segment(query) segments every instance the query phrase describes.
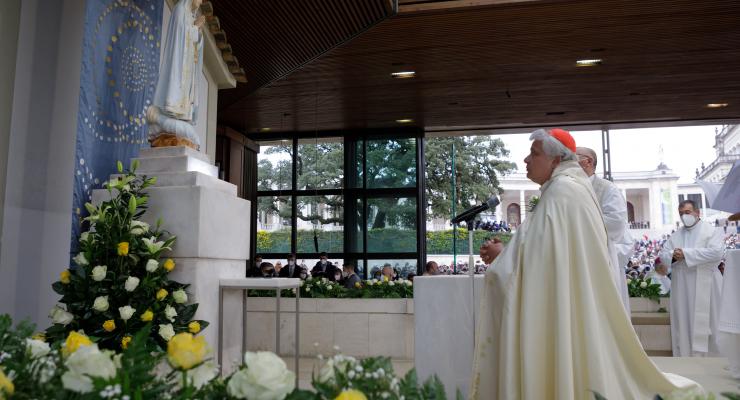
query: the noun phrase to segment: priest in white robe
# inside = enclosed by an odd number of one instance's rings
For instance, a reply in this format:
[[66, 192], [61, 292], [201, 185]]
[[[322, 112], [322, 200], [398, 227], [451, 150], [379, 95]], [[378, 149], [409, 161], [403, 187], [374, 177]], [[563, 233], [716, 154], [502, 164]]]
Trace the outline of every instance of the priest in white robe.
[[[575, 159], [575, 142], [569, 133], [560, 129], [539, 130], [530, 135], [533, 142], [530, 153], [525, 160], [528, 178], [542, 186], [538, 204], [487, 271], [480, 309], [470, 395], [471, 399], [488, 400], [492, 399], [533, 400], [560, 399], [593, 399], [595, 391], [609, 399], [652, 399], [655, 394], [667, 395], [678, 389], [698, 389], [696, 383], [681, 377], [661, 373], [645, 353], [621, 303], [610, 270], [606, 228], [591, 183]], [[488, 243], [480, 248], [484, 262], [490, 262]]]
[[672, 344], [673, 356], [718, 356], [717, 340], [720, 302], [722, 285], [722, 275], [718, 267], [724, 252], [723, 231], [702, 220], [696, 203], [690, 200], [680, 202], [679, 211], [683, 225], [664, 243], [660, 256], [662, 262], [670, 264], [672, 270], [670, 307]]
[[628, 229], [628, 217], [626, 200], [621, 191], [613, 182], [596, 176], [595, 171], [597, 163], [597, 156], [595, 150], [585, 147], [577, 147], [578, 162], [590, 180], [601, 210], [606, 227], [608, 242], [608, 248], [611, 264], [611, 272], [621, 300], [628, 314], [630, 313], [628, 288], [626, 283], [625, 268], [631, 255], [632, 245], [632, 238]]

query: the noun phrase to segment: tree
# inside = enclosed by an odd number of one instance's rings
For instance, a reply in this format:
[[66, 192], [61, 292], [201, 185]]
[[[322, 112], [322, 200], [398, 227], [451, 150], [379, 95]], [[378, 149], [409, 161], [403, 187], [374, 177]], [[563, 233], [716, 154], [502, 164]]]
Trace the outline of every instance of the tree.
[[487, 136], [476, 136], [466, 137], [459, 136], [455, 137], [428, 138], [425, 145], [426, 173], [426, 194], [428, 205], [432, 206], [430, 217], [437, 218], [450, 219], [452, 215], [452, 159], [451, 155], [453, 142], [455, 149], [455, 173], [454, 180], [456, 208], [459, 212], [477, 203], [481, 203], [490, 197], [494, 189], [502, 193], [498, 177], [506, 174], [516, 169], [516, 164], [502, 159], [508, 157], [509, 153], [500, 139]]

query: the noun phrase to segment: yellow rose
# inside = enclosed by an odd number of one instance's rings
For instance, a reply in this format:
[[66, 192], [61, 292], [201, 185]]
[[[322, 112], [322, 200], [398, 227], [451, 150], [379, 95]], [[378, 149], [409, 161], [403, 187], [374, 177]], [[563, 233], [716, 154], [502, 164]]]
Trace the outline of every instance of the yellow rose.
[[62, 353], [67, 356], [75, 352], [79, 347], [92, 345], [92, 341], [85, 335], [71, 330], [62, 348]]
[[192, 334], [183, 332], [176, 335], [169, 341], [167, 346], [168, 360], [172, 367], [176, 369], [187, 370], [203, 362], [207, 352], [207, 345], [203, 336], [194, 337]]
[[149, 309], [142, 313], [140, 318], [141, 318], [142, 321], [147, 322], [151, 321], [153, 318], [153, 312]]
[[188, 328], [189, 332], [193, 334], [197, 334], [201, 329], [201, 327], [198, 321], [193, 321], [188, 324]]
[[65, 270], [60, 273], [60, 280], [62, 284], [69, 284], [70, 282], [70, 277], [71, 275], [69, 270]]
[[163, 288], [156, 293], [156, 299], [160, 301], [166, 298], [168, 294], [167, 290]]
[[128, 336], [124, 336], [121, 341], [121, 347], [126, 350], [129, 344], [132, 340], [132, 337], [127, 335]]
[[171, 272], [175, 267], [175, 263], [172, 259], [168, 259], [164, 262], [163, 267], [163, 268], [169, 272]]
[[361, 283], [358, 281], [357, 283], [356, 281], [354, 286], [357, 288], [361, 288]]
[[389, 280], [389, 278], [387, 276], [383, 276], [383, 280], [384, 282], [388, 282]]
[[0, 399], [5, 399], [4, 394], [10, 395], [14, 395], [14, 385], [12, 381], [6, 376], [2, 369], [0, 369]]
[[357, 390], [353, 389], [349, 390], [346, 390], [341, 392], [335, 399], [336, 400], [367, 400], [367, 397], [361, 392]]
[[106, 320], [103, 324], [103, 329], [107, 332], [112, 332], [116, 327], [114, 320]]
[[117, 254], [120, 256], [124, 256], [128, 255], [129, 249], [129, 243], [127, 242], [120, 242], [117, 246]]

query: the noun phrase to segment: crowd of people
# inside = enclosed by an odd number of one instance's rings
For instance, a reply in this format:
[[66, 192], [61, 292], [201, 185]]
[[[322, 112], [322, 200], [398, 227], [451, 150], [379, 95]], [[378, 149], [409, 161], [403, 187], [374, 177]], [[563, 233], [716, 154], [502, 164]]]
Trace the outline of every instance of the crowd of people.
[[475, 230], [484, 230], [492, 232], [511, 232], [513, 227], [513, 226], [503, 220], [497, 221], [483, 220], [485, 221], [478, 220], [475, 224]]

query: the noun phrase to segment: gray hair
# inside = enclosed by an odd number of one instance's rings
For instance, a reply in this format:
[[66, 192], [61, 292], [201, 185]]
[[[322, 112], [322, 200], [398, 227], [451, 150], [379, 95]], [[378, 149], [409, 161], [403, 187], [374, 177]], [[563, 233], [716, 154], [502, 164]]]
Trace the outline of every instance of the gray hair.
[[569, 161], [576, 160], [576, 154], [565, 146], [559, 141], [552, 136], [544, 129], [540, 129], [533, 131], [529, 138], [531, 140], [542, 140], [544, 153], [552, 158], [559, 157], [561, 161]]
[[584, 152], [588, 154], [588, 156], [592, 158], [594, 167], [596, 167], [598, 162], [597, 156], [596, 152], [592, 149], [587, 147], [577, 147], [577, 152], [580, 151]]

